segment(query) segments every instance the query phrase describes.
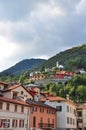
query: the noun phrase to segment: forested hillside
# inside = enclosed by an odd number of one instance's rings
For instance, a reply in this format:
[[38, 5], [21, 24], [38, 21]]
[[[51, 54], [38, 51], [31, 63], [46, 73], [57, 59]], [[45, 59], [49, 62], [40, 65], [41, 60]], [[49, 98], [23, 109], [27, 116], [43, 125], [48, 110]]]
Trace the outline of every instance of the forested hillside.
[[45, 61], [44, 59], [26, 59], [24, 60], [23, 60], [13, 66], [6, 70], [5, 70], [0, 74], [9, 75], [19, 75], [23, 73], [24, 71], [28, 70], [32, 70], [36, 68], [39, 68], [37, 67]]
[[74, 47], [65, 51], [61, 52], [58, 54], [52, 57], [46, 61], [45, 62], [42, 66], [47, 67], [51, 67], [55, 66], [57, 61], [59, 62], [59, 64], [63, 65], [66, 70], [72, 70], [76, 68], [78, 69], [79, 68], [84, 68], [86, 71], [86, 44], [85, 44], [81, 46]]

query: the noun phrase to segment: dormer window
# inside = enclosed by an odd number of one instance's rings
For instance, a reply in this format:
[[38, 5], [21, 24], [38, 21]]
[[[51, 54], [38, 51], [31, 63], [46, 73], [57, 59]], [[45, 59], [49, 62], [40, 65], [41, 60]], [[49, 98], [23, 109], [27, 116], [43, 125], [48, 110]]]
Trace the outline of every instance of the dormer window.
[[13, 92], [13, 99], [16, 99], [18, 95], [18, 92]]

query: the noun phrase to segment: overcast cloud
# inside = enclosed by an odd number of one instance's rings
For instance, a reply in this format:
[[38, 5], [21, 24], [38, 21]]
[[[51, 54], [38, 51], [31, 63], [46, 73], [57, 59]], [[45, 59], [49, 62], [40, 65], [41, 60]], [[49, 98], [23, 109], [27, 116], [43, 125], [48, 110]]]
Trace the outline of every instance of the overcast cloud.
[[13, 0], [15, 1], [9, 0], [0, 0], [0, 52], [0, 71], [4, 70], [15, 64], [21, 60], [29, 58], [46, 58], [46, 59], [58, 53], [74, 46], [80, 45], [86, 43], [86, 0]]

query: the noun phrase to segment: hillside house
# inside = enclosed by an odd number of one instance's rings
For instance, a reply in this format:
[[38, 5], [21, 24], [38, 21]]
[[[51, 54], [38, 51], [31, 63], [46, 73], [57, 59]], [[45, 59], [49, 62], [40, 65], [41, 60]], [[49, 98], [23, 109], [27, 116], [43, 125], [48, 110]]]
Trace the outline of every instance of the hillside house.
[[76, 74], [73, 72], [62, 71], [58, 71], [56, 74], [55, 73], [53, 78], [61, 79], [66, 78], [70, 78], [74, 76]]

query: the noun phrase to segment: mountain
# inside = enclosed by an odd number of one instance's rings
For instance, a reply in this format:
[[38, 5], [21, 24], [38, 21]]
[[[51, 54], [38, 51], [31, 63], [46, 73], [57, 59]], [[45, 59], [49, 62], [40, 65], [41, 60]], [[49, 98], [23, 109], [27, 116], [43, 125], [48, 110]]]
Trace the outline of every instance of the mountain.
[[66, 70], [70, 70], [73, 69], [71, 70], [78, 68], [76, 69], [83, 68], [86, 70], [86, 44], [83, 44], [83, 45], [75, 47], [72, 48], [59, 53], [60, 54], [57, 54], [49, 59], [43, 63], [41, 67], [44, 67], [42, 66], [49, 68], [50, 66], [50, 68], [54, 66], [56, 66], [56, 62], [58, 61], [60, 65], [63, 65]]
[[49, 68], [56, 66], [56, 62], [58, 61], [60, 65], [63, 65], [64, 67], [64, 69], [68, 70], [72, 70], [76, 68], [84, 68], [86, 71], [86, 44], [83, 45], [75, 47], [72, 48], [59, 53], [52, 57], [47, 60], [41, 59], [26, 59], [21, 61], [15, 65], [6, 70], [5, 69], [2, 73], [1, 71], [1, 74], [10, 75], [19, 75], [23, 72], [28, 70], [32, 70], [36, 68], [41, 69], [42, 67]]
[[13, 66], [8, 69], [7, 69], [2, 72], [1, 73], [1, 74], [12, 75], [19, 75], [23, 72], [27, 70], [32, 70], [36, 68], [38, 68], [39, 64], [40, 65], [45, 61], [47, 60], [41, 59], [26, 59], [24, 60], [23, 60]]

